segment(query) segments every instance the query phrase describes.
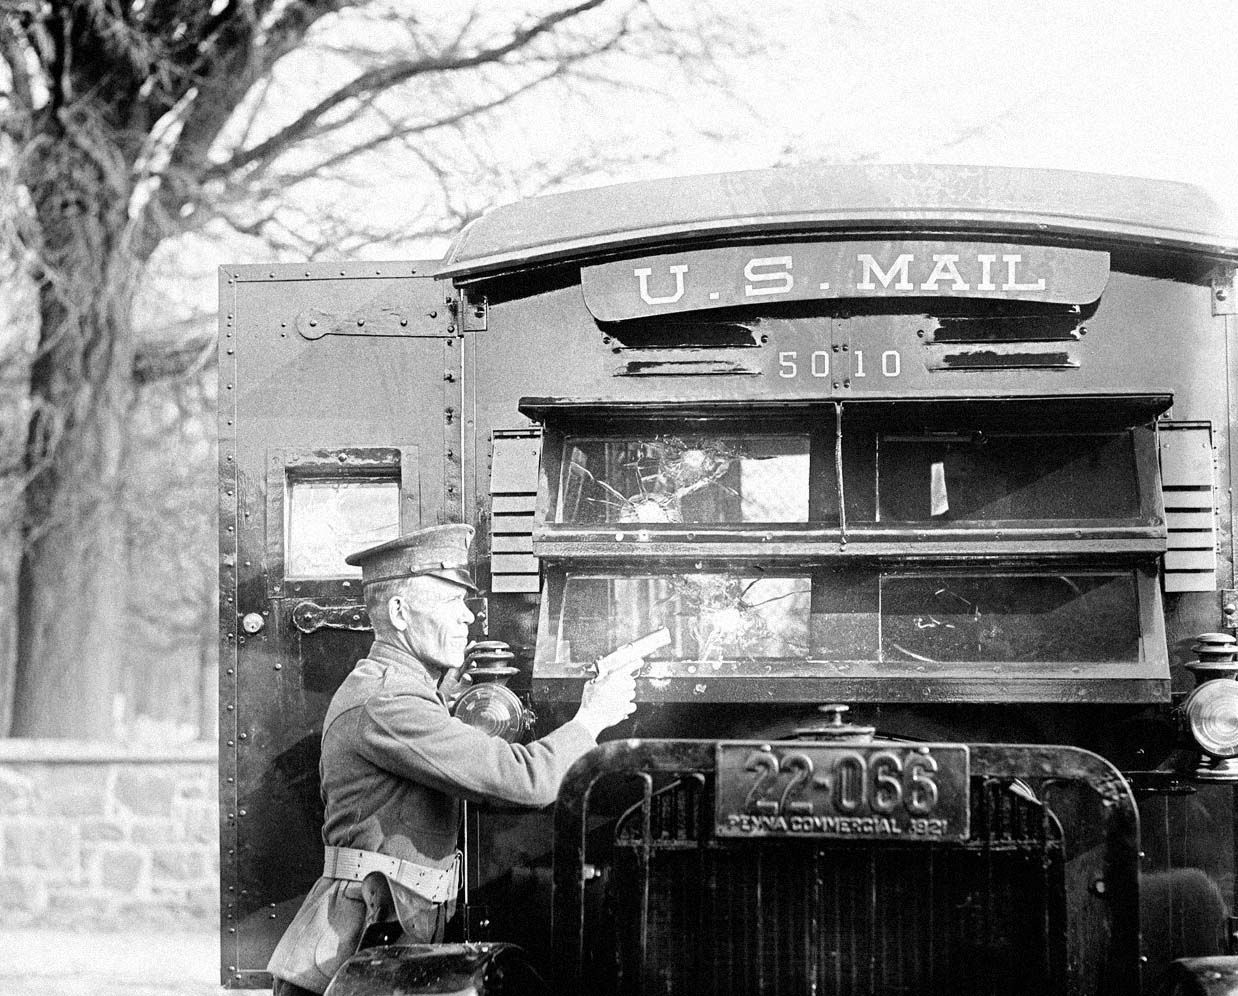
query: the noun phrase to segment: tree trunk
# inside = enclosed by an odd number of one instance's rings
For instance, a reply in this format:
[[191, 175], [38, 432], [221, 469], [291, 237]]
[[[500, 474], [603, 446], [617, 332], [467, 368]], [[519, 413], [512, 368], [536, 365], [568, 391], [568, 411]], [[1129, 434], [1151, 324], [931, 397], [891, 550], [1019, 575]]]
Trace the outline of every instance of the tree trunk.
[[[113, 413], [104, 413], [93, 423], [79, 428], [71, 450], [77, 458], [58, 475], [53, 485], [39, 488], [42, 497], [53, 505], [74, 510], [27, 544], [22, 563], [18, 604], [19, 647], [13, 728], [14, 736], [107, 739], [113, 734], [113, 699], [119, 667], [126, 578], [123, 521], [114, 504], [99, 492], [114, 480], [120, 449], [118, 435], [119, 424]], [[80, 498], [85, 496], [93, 507], [87, 510]]]
[[25, 546], [19, 579], [18, 622], [19, 645], [12, 730], [16, 736], [107, 738], [112, 734], [113, 695], [117, 687], [126, 579], [124, 520], [118, 503], [128, 420], [133, 401], [131, 307], [136, 265], [128, 246], [126, 171], [115, 167], [119, 156], [88, 143], [99, 136], [86, 129], [80, 134], [46, 136], [29, 158], [28, 184], [40, 230], [40, 344], [31, 372], [32, 414], [26, 448]]
[[[0, 297], [0, 737], [8, 736], [11, 730], [17, 654], [16, 608], [21, 550], [21, 531], [23, 480], [21, 472], [29, 378], [29, 365], [33, 342], [30, 331], [35, 322], [34, 293], [16, 259], [7, 259], [0, 250], [0, 285], [6, 290]], [[0, 223], [6, 222], [5, 209], [0, 206]]]
[[[0, 533], [0, 738], [9, 735], [12, 727], [12, 709], [15, 693], [17, 649], [16, 602], [18, 568], [20, 557], [20, 542], [17, 529], [5, 528]], [[7, 488], [7, 481], [1, 487]]]

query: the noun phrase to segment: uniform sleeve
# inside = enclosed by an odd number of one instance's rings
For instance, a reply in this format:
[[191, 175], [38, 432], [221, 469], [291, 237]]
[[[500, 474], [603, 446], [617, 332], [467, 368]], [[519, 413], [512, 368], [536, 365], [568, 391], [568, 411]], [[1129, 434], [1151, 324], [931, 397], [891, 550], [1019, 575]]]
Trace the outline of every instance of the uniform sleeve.
[[528, 746], [515, 744], [488, 735], [451, 716], [440, 702], [414, 695], [394, 694], [372, 697], [364, 706], [359, 753], [377, 766], [398, 775], [470, 801], [541, 807], [553, 803], [566, 770], [597, 742], [581, 723], [570, 722]]

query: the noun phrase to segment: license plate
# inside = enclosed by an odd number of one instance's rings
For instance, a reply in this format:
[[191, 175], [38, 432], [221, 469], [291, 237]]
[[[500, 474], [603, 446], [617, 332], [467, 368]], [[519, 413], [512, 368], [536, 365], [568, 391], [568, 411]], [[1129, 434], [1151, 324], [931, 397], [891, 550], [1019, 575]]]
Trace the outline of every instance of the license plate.
[[964, 745], [884, 743], [856, 744], [721, 742], [716, 747], [715, 825], [718, 837], [817, 837], [851, 839], [942, 842], [966, 839], [969, 828], [969, 751]]

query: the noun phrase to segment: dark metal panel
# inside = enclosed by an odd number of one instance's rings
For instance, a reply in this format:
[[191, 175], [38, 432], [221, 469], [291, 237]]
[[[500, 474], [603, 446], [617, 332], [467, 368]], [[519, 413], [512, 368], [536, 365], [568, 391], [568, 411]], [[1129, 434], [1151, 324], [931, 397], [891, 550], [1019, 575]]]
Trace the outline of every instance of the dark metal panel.
[[236, 286], [233, 276], [222, 267], [219, 273], [219, 310], [217, 416], [219, 476], [218, 508], [219, 528], [219, 592], [220, 606], [219, 657], [219, 793], [221, 894], [220, 928], [221, 942], [221, 978], [226, 985], [239, 984], [236, 907], [237, 881], [235, 872], [237, 791], [236, 776], [236, 704], [238, 561], [237, 555], [238, 491], [236, 407]]
[[691, 530], [642, 528], [625, 524], [611, 531], [609, 542], [598, 535], [546, 526], [534, 532], [534, 552], [545, 558], [637, 562], [672, 559], [691, 560], [725, 554], [728, 558], [755, 561], [785, 560], [881, 558], [963, 560], [992, 556], [1046, 559], [1049, 555], [1067, 557], [1091, 554], [1118, 556], [1162, 554], [1166, 549], [1164, 526], [1119, 528], [1078, 523], [1074, 528], [995, 528], [923, 530], [906, 529], [901, 535], [894, 530], [848, 526], [844, 543], [840, 529], [750, 530], [745, 533], [705, 527]]
[[[224, 982], [237, 988], [270, 985], [265, 962], [320, 868], [320, 816], [317, 771], [321, 718], [334, 690], [370, 643], [354, 577], [288, 578], [284, 567], [284, 491], [289, 474], [334, 480], [358, 471], [383, 472], [400, 482], [400, 527], [407, 528], [459, 513], [458, 416], [448, 425], [446, 408], [459, 412], [458, 376], [447, 379], [459, 350], [441, 285], [417, 274], [419, 264], [351, 264], [344, 266], [225, 267], [222, 275], [221, 342], [221, 432], [235, 433], [236, 446], [221, 446], [221, 580], [236, 569], [230, 586], [221, 586], [223, 643], [231, 658], [221, 657], [221, 867], [223, 884]], [[399, 316], [381, 303], [395, 301], [419, 324], [418, 334], [330, 335], [308, 338], [298, 332], [297, 319], [309, 313], [354, 316], [375, 308], [398, 330]], [[311, 601], [325, 625], [307, 624]], [[239, 633], [236, 622], [248, 613], [250, 625]]]
[[[1156, 279], [1115, 269], [1104, 294], [1091, 313], [1082, 317], [1079, 338], [1064, 340], [1075, 365], [1068, 369], [1022, 368], [933, 369], [937, 353], [960, 353], [974, 347], [937, 341], [935, 333], [949, 314], [906, 310], [907, 302], [851, 302], [834, 309], [750, 308], [723, 320], [741, 323], [751, 331], [753, 345], [747, 347], [627, 348], [616, 339], [614, 328], [597, 323], [585, 308], [578, 285], [490, 303], [488, 331], [478, 334], [478, 376], [485, 384], [484, 407], [509, 413], [518, 407], [535, 418], [549, 407], [616, 405], [635, 414], [669, 406], [686, 411], [706, 405], [807, 404], [849, 399], [973, 403], [994, 399], [1018, 399], [1030, 410], [1030, 399], [1061, 400], [1067, 412], [1041, 404], [1036, 421], [1062, 420], [1073, 413], [1099, 425], [1122, 413], [1121, 400], [1139, 396], [1169, 398], [1199, 390], [1198, 376], [1215, 377], [1221, 372], [1201, 366], [1210, 354], [1195, 343], [1200, 315], [1211, 324], [1208, 285]], [[629, 360], [639, 368], [654, 363], [658, 376], [627, 377]], [[1083, 412], [1087, 399], [1112, 399], [1119, 407]], [[1023, 349], [1063, 351], [1057, 342], [1029, 342]], [[741, 376], [716, 374], [729, 363], [750, 373]], [[1043, 315], [1043, 327], [1053, 331], [1055, 318]], [[1003, 342], [1001, 349], [1015, 349], [1019, 343]]]
[[[1169, 701], [1169, 679], [1130, 676], [1117, 667], [1089, 664], [1067, 665], [1068, 673], [1058, 676], [1041, 673], [1033, 677], [1011, 676], [1009, 667], [994, 674], [995, 665], [973, 668], [988, 674], [896, 675], [890, 670], [870, 676], [868, 663], [829, 662], [810, 662], [793, 674], [778, 674], [780, 667], [771, 663], [769, 675], [718, 675], [710, 665], [687, 665], [669, 677], [637, 678], [637, 703], [744, 703], [754, 705], [792, 705], [833, 701], [926, 704], [955, 702], [996, 703], [1108, 703], [1112, 704], [1159, 703]], [[540, 703], [579, 703], [583, 680], [539, 674], [533, 678], [532, 693]], [[1039, 672], [1058, 670], [1039, 664]]]
[[540, 263], [705, 238], [769, 236], [788, 232], [886, 230], [919, 232], [1033, 233], [1181, 248], [1238, 256], [1238, 234], [1223, 232], [1221, 210], [1202, 189], [1178, 183], [1065, 171], [953, 166], [833, 166], [813, 165], [643, 181], [535, 198], [492, 210], [466, 227], [450, 247], [441, 275], [470, 278]]
[[[1238, 317], [1227, 313], [1223, 318], [1225, 389], [1225, 440], [1228, 446], [1218, 441], [1220, 459], [1219, 478], [1228, 481], [1226, 493], [1229, 499], [1223, 516], [1220, 542], [1224, 547], [1224, 534], [1228, 530], [1229, 541], [1228, 588], [1238, 588], [1238, 534], [1233, 521], [1234, 498], [1238, 493]], [[1225, 613], [1225, 622], [1229, 627], [1238, 631], [1238, 612], [1232, 609]], [[1231, 591], [1228, 604], [1234, 605], [1238, 600]]]

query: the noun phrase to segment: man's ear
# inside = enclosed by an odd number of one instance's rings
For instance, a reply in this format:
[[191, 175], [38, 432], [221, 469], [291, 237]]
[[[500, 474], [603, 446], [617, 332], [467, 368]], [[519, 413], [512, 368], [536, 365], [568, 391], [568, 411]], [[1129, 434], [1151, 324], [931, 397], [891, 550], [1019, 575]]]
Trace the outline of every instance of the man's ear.
[[390, 624], [394, 630], [401, 632], [406, 629], [407, 623], [401, 611], [404, 604], [403, 598], [399, 595], [394, 595], [387, 600], [387, 613]]

